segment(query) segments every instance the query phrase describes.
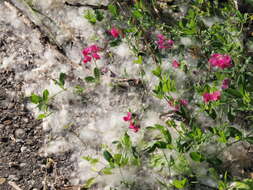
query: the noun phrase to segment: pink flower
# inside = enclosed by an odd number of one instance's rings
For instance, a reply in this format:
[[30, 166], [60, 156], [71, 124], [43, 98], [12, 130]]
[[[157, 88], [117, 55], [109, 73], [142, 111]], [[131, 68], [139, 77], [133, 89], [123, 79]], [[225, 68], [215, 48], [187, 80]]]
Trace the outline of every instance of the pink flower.
[[109, 32], [114, 38], [118, 38], [119, 36], [119, 30], [115, 28], [112, 28]]
[[178, 101], [180, 102], [180, 103], [185, 106], [188, 105], [189, 101], [188, 103], [188, 100], [184, 99], [182, 99]]
[[97, 60], [101, 58], [100, 57], [97, 53], [93, 53], [92, 56], [93, 58]]
[[82, 53], [83, 53], [84, 56], [89, 55], [87, 54], [91, 53], [91, 51], [90, 47], [88, 47], [84, 49]]
[[180, 65], [181, 64], [177, 61], [175, 59], [172, 63], [172, 65], [174, 68], [178, 68]]
[[222, 89], [226, 89], [229, 88], [230, 80], [228, 79], [224, 79], [222, 83]]
[[123, 117], [123, 120], [126, 121], [131, 121], [132, 119], [132, 114], [133, 113], [129, 112], [128, 111], [127, 116]]
[[131, 120], [130, 123], [129, 127], [131, 130], [132, 128], [135, 133], [139, 131], [140, 127], [141, 126], [135, 125]]
[[132, 113], [130, 111], [129, 113], [128, 111], [127, 116], [123, 117], [123, 120], [127, 122], [129, 122], [129, 129], [132, 129], [135, 133], [139, 131], [140, 127], [140, 126], [135, 124], [132, 117]]
[[85, 55], [84, 58], [83, 62], [86, 63], [91, 61], [91, 57], [87, 55]]
[[171, 100], [171, 101], [168, 102], [170, 108], [174, 111], [179, 111], [179, 105], [176, 105], [176, 102]]
[[96, 45], [92, 45], [89, 47], [92, 53], [96, 53], [101, 50], [100, 49], [97, 45]]
[[208, 93], [204, 93], [203, 96], [204, 102], [207, 103], [210, 101], [211, 101], [211, 95]]
[[212, 100], [212, 101], [216, 101], [220, 99], [221, 93], [220, 91], [216, 91], [214, 92], [213, 92], [211, 96]]
[[231, 61], [232, 61], [230, 56], [228, 55], [224, 55], [216, 53], [210, 56], [212, 57], [209, 59], [209, 63], [211, 63], [211, 66], [214, 67], [218, 67], [222, 69], [224, 69], [232, 66]]
[[172, 48], [172, 47], [174, 43], [174, 41], [169, 39], [166, 39], [164, 35], [160, 34], [158, 34], [157, 37], [158, 38], [156, 42], [157, 44], [159, 49], [163, 49]]
[[92, 45], [86, 48], [82, 51], [84, 58], [83, 62], [86, 63], [91, 61], [93, 59], [91, 58], [98, 60], [96, 59], [100, 59], [100, 57], [97, 52], [101, 50], [100, 49], [97, 45]]
[[157, 38], [162, 41], [166, 40], [165, 39], [164, 35], [160, 34], [157, 34]]
[[210, 101], [216, 101], [220, 99], [221, 93], [220, 91], [216, 91], [212, 93], [204, 93], [203, 96], [204, 102], [207, 103]]
[[170, 39], [168, 41], [167, 39], [167, 44], [172, 47], [174, 45], [174, 41]]

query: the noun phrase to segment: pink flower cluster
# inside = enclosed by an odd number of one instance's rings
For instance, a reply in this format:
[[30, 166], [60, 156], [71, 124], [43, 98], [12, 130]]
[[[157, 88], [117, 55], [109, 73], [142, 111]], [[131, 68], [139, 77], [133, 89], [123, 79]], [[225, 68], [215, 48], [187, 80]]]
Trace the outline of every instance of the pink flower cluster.
[[174, 60], [172, 63], [172, 67], [177, 68], [181, 65], [180, 64], [177, 60]]
[[178, 104], [176, 100], [172, 100], [168, 101], [169, 107], [174, 111], [179, 111], [180, 105], [186, 106], [186, 104], [187, 106], [189, 102], [187, 101], [189, 100], [184, 99], [180, 99], [178, 102], [180, 103]]
[[98, 53], [99, 50], [100, 52], [100, 48], [96, 45], [92, 45], [86, 48], [82, 51], [84, 58], [83, 62], [86, 63], [91, 61], [92, 59], [92, 58], [96, 60], [100, 59], [100, 57]]
[[123, 120], [127, 122], [129, 122], [129, 128], [133, 130], [135, 133], [139, 131], [140, 127], [139, 125], [135, 125], [135, 124], [132, 117], [132, 113], [130, 111], [129, 113], [128, 111], [127, 116], [123, 117]]
[[222, 69], [228, 68], [232, 66], [231, 61], [232, 61], [230, 56], [229, 55], [225, 55], [216, 53], [214, 54], [212, 54], [210, 60], [209, 58], [209, 63], [211, 63], [211, 66], [214, 67], [218, 67]]
[[225, 89], [229, 88], [230, 80], [231, 79], [224, 79], [222, 83], [222, 87], [220, 88]]
[[114, 38], [118, 38], [120, 34], [120, 31], [116, 28], [112, 28], [109, 32]]
[[204, 93], [203, 96], [204, 102], [207, 103], [211, 101], [215, 101], [219, 100], [221, 96], [221, 92], [220, 91], [216, 91], [212, 93]]
[[161, 34], [159, 34], [157, 35], [157, 39], [156, 43], [157, 43], [159, 49], [163, 49], [172, 48], [172, 47], [174, 43], [174, 41], [169, 39], [165, 38], [165, 36]]

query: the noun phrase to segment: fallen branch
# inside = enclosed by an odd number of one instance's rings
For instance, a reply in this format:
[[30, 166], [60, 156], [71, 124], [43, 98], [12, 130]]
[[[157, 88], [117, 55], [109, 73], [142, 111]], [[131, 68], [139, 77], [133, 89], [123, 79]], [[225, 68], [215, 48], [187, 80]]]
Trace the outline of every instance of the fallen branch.
[[99, 9], [106, 10], [109, 8], [107, 6], [103, 5], [95, 5], [87, 4], [75, 3], [65, 2], [64, 4], [68, 6], [77, 7], [88, 7], [94, 9]]
[[16, 190], [22, 190], [15, 182], [9, 181], [8, 184], [14, 188]]

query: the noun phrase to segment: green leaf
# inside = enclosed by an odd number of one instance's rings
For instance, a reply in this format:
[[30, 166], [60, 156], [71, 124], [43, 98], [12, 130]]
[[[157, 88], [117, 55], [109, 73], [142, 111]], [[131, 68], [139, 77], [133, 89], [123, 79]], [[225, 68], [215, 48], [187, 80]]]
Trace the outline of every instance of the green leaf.
[[46, 101], [48, 100], [49, 92], [47, 89], [43, 91], [43, 100]]
[[82, 94], [84, 91], [86, 89], [78, 85], [76, 86], [75, 87], [75, 92], [79, 94]]
[[96, 67], [95, 66], [93, 73], [94, 71], [94, 75], [97, 81], [101, 80], [100, 79], [100, 70]]
[[97, 20], [96, 17], [96, 16], [92, 11], [88, 10], [84, 16], [91, 24], [95, 24]]
[[96, 18], [98, 21], [102, 21], [104, 19], [104, 15], [102, 11], [99, 11], [97, 8], [95, 11]]
[[62, 86], [63, 87], [65, 83], [66, 74], [64, 73], [60, 73], [59, 80], [59, 81]]
[[207, 162], [215, 166], [218, 166], [222, 164], [222, 160], [221, 160], [216, 157], [210, 157], [212, 158], [208, 158], [207, 161]]
[[118, 15], [117, 7], [115, 5], [111, 4], [108, 6], [109, 13], [110, 12], [113, 16], [117, 17]]
[[107, 160], [110, 164], [110, 162], [114, 162], [114, 160], [111, 154], [110, 155], [110, 151], [109, 153], [107, 150], [103, 152], [103, 155], [106, 161]]
[[241, 98], [242, 96], [242, 95], [239, 91], [234, 89], [228, 88], [229, 89], [225, 89], [227, 90], [225, 91], [227, 95], [232, 95], [236, 97]]
[[156, 66], [158, 67], [156, 69], [152, 71], [153, 74], [159, 78], [161, 77], [161, 75], [162, 71], [160, 66]]
[[162, 149], [166, 149], [167, 147], [167, 143], [163, 141], [156, 141], [154, 145], [158, 148]]
[[41, 102], [42, 101], [42, 97], [39, 96], [33, 93], [30, 97], [30, 101], [35, 104], [37, 104]]
[[109, 168], [103, 168], [101, 171], [101, 173], [105, 175], [109, 175], [113, 173], [112, 172], [111, 170], [113, 169]]
[[87, 161], [91, 164], [93, 165], [99, 162], [99, 159], [93, 158], [89, 156], [84, 156], [81, 158]]
[[[128, 164], [129, 159], [128, 158], [126, 155], [119, 154], [115, 154], [113, 160], [113, 164], [114, 163], [121, 167], [122, 167]], [[112, 163], [112, 161], [110, 164], [113, 166], [111, 163]]]
[[191, 151], [190, 156], [192, 159], [193, 160], [199, 162], [203, 162], [205, 159], [204, 155], [200, 154], [202, 153], [196, 152], [192, 152]]
[[245, 139], [248, 143], [253, 144], [253, 136], [249, 136], [251, 137], [248, 137]]
[[36, 118], [39, 120], [43, 119], [48, 116], [45, 114], [41, 114]]
[[110, 46], [113, 47], [117, 46], [121, 43], [121, 39], [120, 38], [116, 38], [118, 39], [115, 39], [110, 42]]
[[218, 185], [219, 190], [226, 190], [227, 188], [226, 183], [222, 181], [220, 181], [219, 180]]
[[185, 178], [182, 180], [174, 180], [172, 183], [172, 185], [179, 189], [181, 189], [185, 187], [186, 187], [187, 181], [189, 181]]
[[238, 129], [237, 129], [233, 127], [228, 127], [226, 131], [226, 136], [234, 138], [237, 137], [241, 138], [242, 136], [241, 130], [240, 132]]
[[164, 130], [162, 130], [162, 134], [163, 134], [168, 144], [171, 144], [172, 142], [172, 138], [170, 132], [166, 129]]
[[86, 77], [85, 76], [85, 81], [89, 83], [93, 83], [97, 81], [96, 80], [94, 77], [90, 76]]
[[83, 186], [83, 188], [90, 188], [95, 182], [95, 177], [90, 177], [92, 178], [89, 178]]
[[141, 20], [143, 17], [143, 15], [139, 10], [135, 9], [137, 10], [133, 10], [132, 13], [135, 18], [139, 20]]
[[142, 56], [138, 56], [138, 59], [133, 61], [135, 62], [134, 63], [138, 64], [142, 64], [143, 62]]
[[166, 93], [170, 91], [170, 83], [167, 79], [166, 81], [163, 81], [163, 92]]
[[155, 126], [154, 127], [159, 130], [164, 130], [165, 128], [165, 127], [159, 124], [155, 124]]
[[48, 105], [43, 102], [40, 102], [38, 105], [39, 110], [46, 111], [48, 110]]
[[235, 186], [237, 190], [252, 190], [253, 188], [253, 179], [245, 179], [242, 181], [236, 181], [234, 185], [234, 188]]
[[122, 144], [129, 148], [133, 145], [132, 144], [130, 137], [127, 133], [125, 133], [122, 139]]

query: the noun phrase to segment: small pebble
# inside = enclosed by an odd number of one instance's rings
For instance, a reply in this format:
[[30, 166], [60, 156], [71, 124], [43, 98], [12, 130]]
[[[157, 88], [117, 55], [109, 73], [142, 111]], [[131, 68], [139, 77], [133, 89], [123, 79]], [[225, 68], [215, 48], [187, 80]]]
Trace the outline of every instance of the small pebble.
[[20, 167], [24, 167], [28, 165], [26, 163], [22, 163], [21, 162]]
[[5, 184], [6, 179], [4, 178], [0, 178], [0, 184], [1, 186], [4, 182]]
[[7, 120], [3, 122], [4, 125], [8, 125], [12, 124], [12, 121], [11, 120]]
[[27, 149], [27, 147], [23, 146], [22, 146], [20, 150], [22, 152], [26, 151]]
[[18, 181], [19, 179], [19, 177], [15, 175], [9, 175], [8, 180], [14, 181]]
[[17, 138], [23, 138], [25, 135], [25, 131], [22, 129], [17, 129], [15, 132], [16, 139]]
[[15, 105], [14, 103], [10, 103], [8, 106], [8, 109], [13, 109]]
[[23, 120], [26, 124], [27, 123], [29, 122], [28, 118], [23, 118]]

